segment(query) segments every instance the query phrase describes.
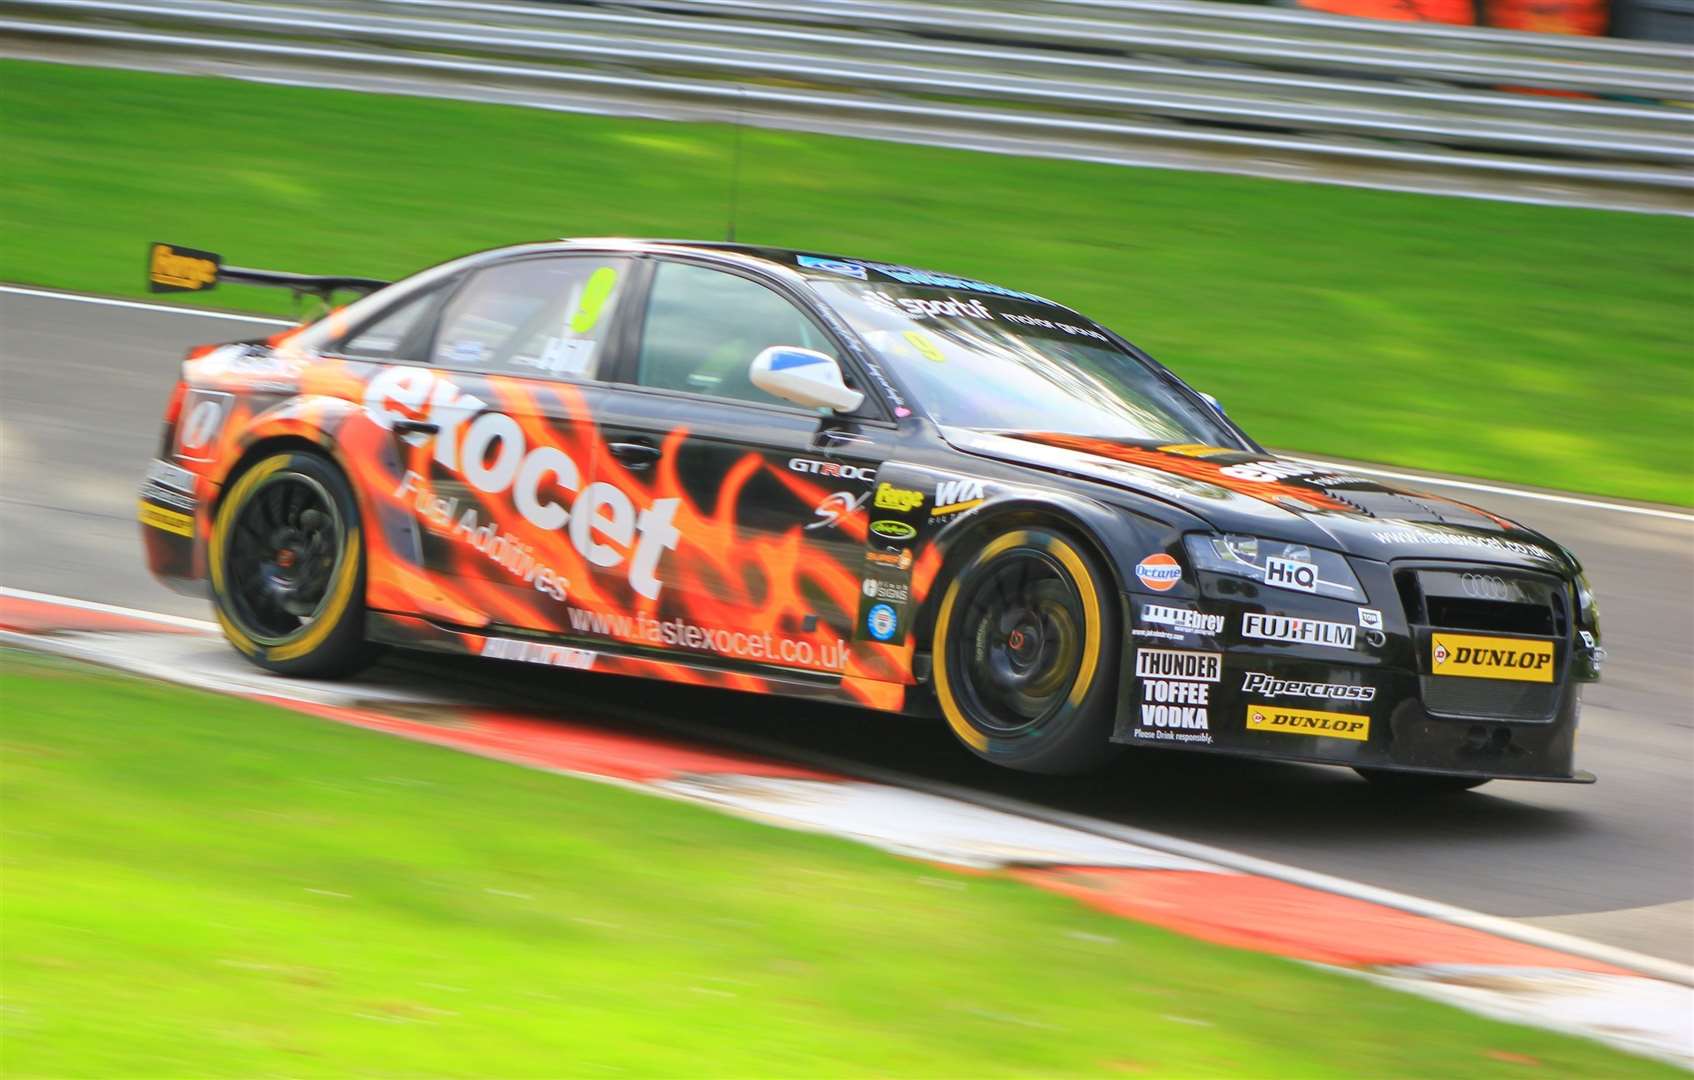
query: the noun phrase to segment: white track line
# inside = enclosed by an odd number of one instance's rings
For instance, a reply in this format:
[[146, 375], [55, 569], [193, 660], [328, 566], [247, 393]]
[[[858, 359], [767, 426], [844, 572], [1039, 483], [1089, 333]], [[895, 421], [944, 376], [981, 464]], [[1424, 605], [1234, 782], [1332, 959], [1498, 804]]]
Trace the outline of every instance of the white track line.
[[0, 285], [0, 293], [4, 293], [88, 304], [153, 311], [198, 317], [250, 322], [289, 327], [299, 325], [297, 321], [226, 312], [197, 309], [170, 305], [72, 293], [37, 289], [12, 285]]
[[[784, 746], [772, 740], [738, 734], [669, 717], [649, 717], [659, 728], [682, 732], [696, 739], [855, 778], [942, 797], [1211, 864], [1242, 873], [1264, 877], [1388, 907], [1516, 941], [1595, 960], [1685, 986], [1694, 986], [1694, 967], [1490, 915], [1155, 832], [1033, 804], [1020, 800]], [[213, 623], [0, 586], [0, 594], [200, 629], [217, 630]]]
[[1435, 476], [1331, 462], [1284, 453], [1288, 459], [1343, 473], [1352, 472], [1430, 485], [1445, 486], [1488, 493], [1675, 520], [1694, 523], [1694, 514], [1561, 494], [1516, 488], [1502, 485], [1447, 479]]
[[1201, 842], [1187, 840], [958, 785], [916, 777], [894, 770], [784, 746], [775, 740], [728, 733], [666, 717], [658, 719], [657, 726], [749, 752], [896, 787], [904, 787], [1141, 846], [1210, 863], [1245, 874], [1264, 877], [1391, 908], [1504, 938], [1602, 962], [1674, 983], [1694, 987], [1694, 967], [1495, 916], [1245, 854]]
[[94, 611], [175, 626], [213, 634], [221, 633], [219, 626], [213, 621], [196, 619], [84, 600], [53, 594], [46, 594], [0, 585], [0, 595], [24, 600], [55, 604], [82, 610]]
[[[1289, 459], [1340, 472], [1355, 472], [1382, 477], [1584, 507], [1694, 523], [1694, 514], [1471, 481], [1452, 480], [1431, 476], [1352, 465], [1345, 465], [1287, 454]], [[0, 285], [0, 292], [67, 301], [154, 311], [200, 317], [247, 321], [283, 326], [296, 326], [297, 322], [272, 318], [218, 312], [83, 294], [35, 289], [20, 286]]]

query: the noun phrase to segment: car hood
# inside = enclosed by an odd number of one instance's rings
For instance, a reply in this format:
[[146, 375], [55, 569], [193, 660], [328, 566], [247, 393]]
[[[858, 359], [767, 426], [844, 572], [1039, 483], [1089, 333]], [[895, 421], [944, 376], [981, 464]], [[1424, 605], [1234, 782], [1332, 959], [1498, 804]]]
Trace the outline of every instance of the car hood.
[[1177, 505], [1223, 532], [1251, 534], [1336, 550], [1376, 560], [1420, 558], [1483, 562], [1565, 572], [1576, 570], [1561, 547], [1544, 536], [1507, 519], [1447, 497], [1400, 489], [1335, 467], [1233, 449], [1187, 444], [1165, 444], [1033, 432], [1007, 433], [943, 427], [942, 436], [960, 451], [1045, 470], [1080, 476]]

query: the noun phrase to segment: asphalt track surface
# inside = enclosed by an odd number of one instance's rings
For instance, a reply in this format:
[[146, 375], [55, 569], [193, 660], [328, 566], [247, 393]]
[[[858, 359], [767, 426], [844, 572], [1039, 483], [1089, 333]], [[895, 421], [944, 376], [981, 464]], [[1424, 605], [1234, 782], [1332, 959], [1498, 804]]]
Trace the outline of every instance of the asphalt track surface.
[[[396, 657], [381, 678], [445, 680], [460, 688], [547, 705], [561, 716], [622, 726], [648, 716], [678, 718], [792, 747], [1036, 802], [1525, 922], [1685, 963], [1694, 963], [1694, 515], [1629, 513], [1612, 507], [1545, 501], [1530, 494], [1455, 493], [1552, 534], [1581, 557], [1600, 596], [1608, 663], [1604, 682], [1588, 691], [1577, 763], [1601, 776], [1597, 786], [1498, 783], [1453, 799], [1411, 805], [1385, 799], [1344, 770], [1238, 761], [1163, 751], [1129, 752], [1101, 775], [1063, 779], [1022, 776], [981, 764], [956, 744], [944, 725], [812, 704], [509, 665]], [[179, 615], [207, 618], [207, 605], [157, 586], [142, 567], [134, 513], [136, 486], [157, 445], [159, 417], [181, 355], [190, 344], [255, 336], [271, 328], [252, 322], [0, 291], [0, 584]]]

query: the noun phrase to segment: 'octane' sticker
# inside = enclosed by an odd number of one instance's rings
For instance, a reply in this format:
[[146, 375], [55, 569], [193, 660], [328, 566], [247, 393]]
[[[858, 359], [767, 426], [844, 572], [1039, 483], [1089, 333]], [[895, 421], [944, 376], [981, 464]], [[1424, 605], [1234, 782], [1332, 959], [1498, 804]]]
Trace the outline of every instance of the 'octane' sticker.
[[1180, 564], [1170, 555], [1163, 553], [1158, 553], [1145, 557], [1135, 568], [1136, 577], [1146, 587], [1157, 592], [1165, 592], [1174, 588], [1181, 581], [1182, 571]]

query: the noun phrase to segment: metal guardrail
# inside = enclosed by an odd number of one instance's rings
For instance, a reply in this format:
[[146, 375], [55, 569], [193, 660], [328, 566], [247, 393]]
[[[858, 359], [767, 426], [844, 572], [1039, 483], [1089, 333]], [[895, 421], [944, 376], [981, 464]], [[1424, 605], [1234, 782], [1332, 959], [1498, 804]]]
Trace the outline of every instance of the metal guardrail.
[[1087, 157], [1145, 147], [1242, 172], [1256, 159], [1298, 160], [1321, 176], [1393, 187], [1397, 174], [1445, 174], [1444, 186], [1529, 184], [1576, 192], [1574, 200], [1694, 212], [1686, 194], [1694, 182], [1694, 50], [1675, 45], [1349, 19], [1293, 10], [1174, 0], [1023, 0], [893, 3], [886, 0], [595, 0], [543, 3], [497, 0], [0, 0], [0, 39], [299, 68], [447, 83], [539, 88], [634, 108], [685, 104], [795, 127], [887, 124], [902, 139], [1053, 144], [1055, 153]]

